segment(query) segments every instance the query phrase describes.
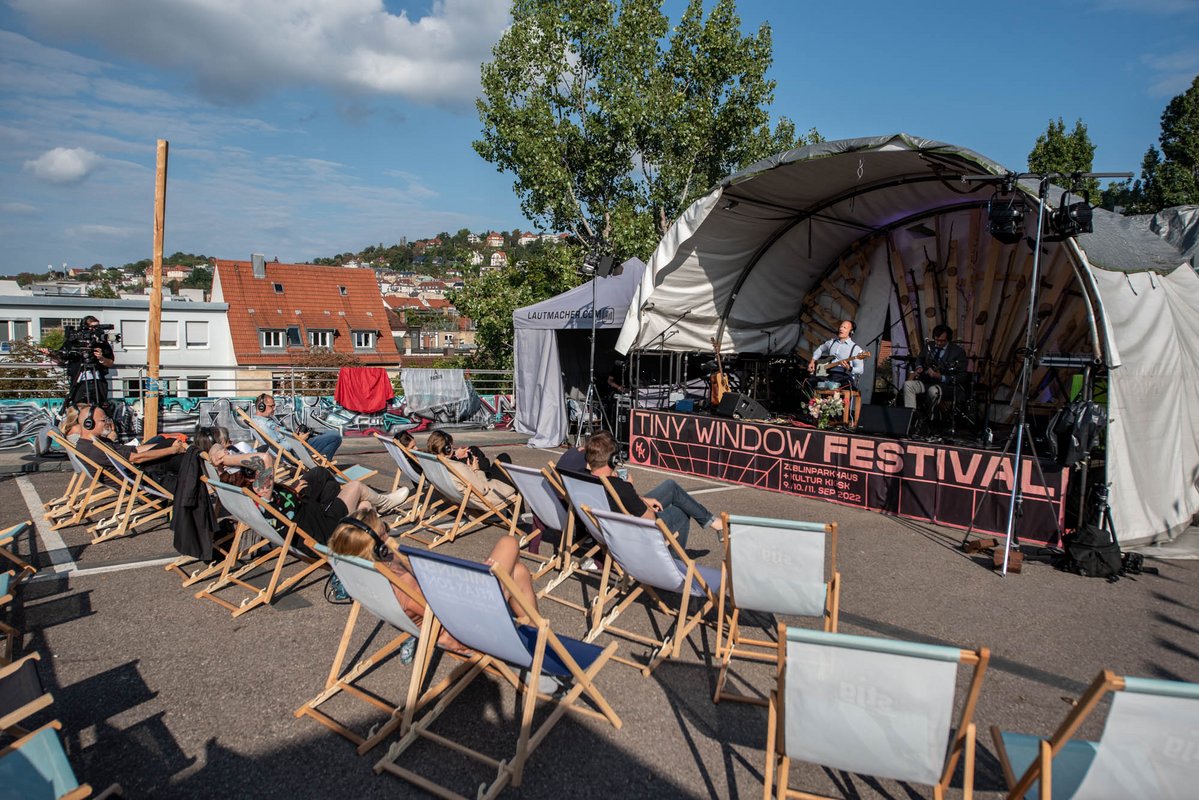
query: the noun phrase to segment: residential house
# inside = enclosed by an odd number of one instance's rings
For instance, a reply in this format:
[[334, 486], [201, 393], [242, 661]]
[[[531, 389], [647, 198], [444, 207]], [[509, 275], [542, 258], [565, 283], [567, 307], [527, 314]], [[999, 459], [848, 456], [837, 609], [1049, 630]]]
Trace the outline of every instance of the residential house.
[[486, 246], [490, 248], [496, 248], [503, 247], [504, 243], [504, 239], [501, 234], [492, 232], [487, 235], [485, 242]]
[[521, 246], [527, 246], [539, 240], [539, 235], [532, 232], [523, 232], [517, 240], [517, 244]]
[[493, 268], [502, 268], [508, 264], [508, 257], [504, 251], [496, 251], [491, 255], [490, 262], [490, 266]]

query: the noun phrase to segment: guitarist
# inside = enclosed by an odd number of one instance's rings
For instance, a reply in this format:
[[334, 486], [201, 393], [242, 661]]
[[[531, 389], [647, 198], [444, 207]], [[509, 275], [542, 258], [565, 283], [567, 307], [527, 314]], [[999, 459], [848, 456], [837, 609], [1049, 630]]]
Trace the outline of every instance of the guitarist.
[[933, 338], [922, 351], [911, 374], [902, 386], [903, 406], [916, 409], [918, 396], [925, 395], [930, 408], [935, 408], [940, 402], [943, 392], [947, 389], [952, 393], [965, 374], [967, 356], [964, 349], [952, 342], [953, 331], [948, 325], [940, 324], [932, 330]]
[[862, 353], [862, 348], [850, 338], [857, 328], [852, 320], [842, 320], [839, 325], [836, 337], [828, 340], [816, 348], [808, 364], [808, 369], [811, 374], [806, 382], [811, 389], [832, 389], [846, 387], [856, 388], [858, 378], [864, 373], [864, 359], [857, 359], [830, 369], [827, 376], [817, 377], [815, 373], [818, 359], [830, 358], [834, 361], [850, 359]]

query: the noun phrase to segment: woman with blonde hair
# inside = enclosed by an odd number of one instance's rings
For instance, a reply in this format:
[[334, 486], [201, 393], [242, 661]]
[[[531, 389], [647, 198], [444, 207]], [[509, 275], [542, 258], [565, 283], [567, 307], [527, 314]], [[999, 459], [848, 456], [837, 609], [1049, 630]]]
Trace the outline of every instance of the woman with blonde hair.
[[62, 435], [73, 445], [77, 443], [81, 435], [80, 408], [76, 405], [67, 405], [64, 409], [63, 416], [58, 427]]

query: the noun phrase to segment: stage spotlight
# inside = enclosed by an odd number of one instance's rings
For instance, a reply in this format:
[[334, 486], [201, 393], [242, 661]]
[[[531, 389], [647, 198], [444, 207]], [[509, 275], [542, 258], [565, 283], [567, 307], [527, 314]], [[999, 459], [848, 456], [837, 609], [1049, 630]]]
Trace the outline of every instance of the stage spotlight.
[[1068, 238], [1093, 231], [1093, 209], [1086, 201], [1081, 201], [1070, 204], [1063, 203], [1051, 216], [1051, 223], [1055, 233], [1064, 238]]
[[1020, 241], [1025, 235], [1024, 219], [1026, 210], [1023, 204], [1017, 201], [1014, 195], [1004, 198], [997, 195], [991, 198], [988, 211], [989, 223], [989, 231], [994, 238], [1005, 244], [1014, 244]]

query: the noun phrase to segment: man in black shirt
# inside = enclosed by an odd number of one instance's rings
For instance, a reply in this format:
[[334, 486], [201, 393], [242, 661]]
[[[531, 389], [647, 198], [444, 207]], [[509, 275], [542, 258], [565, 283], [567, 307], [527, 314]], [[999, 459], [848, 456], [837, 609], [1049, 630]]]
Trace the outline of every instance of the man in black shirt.
[[682, 547], [686, 547], [691, 520], [719, 532], [722, 528], [721, 520], [693, 498], [673, 480], [664, 481], [644, 496], [638, 495], [634, 486], [615, 473], [612, 460], [616, 452], [616, 442], [609, 432], [601, 432], [589, 437], [585, 452], [589, 472], [594, 476], [607, 479], [629, 514], [647, 519], [661, 519], [675, 535]]

